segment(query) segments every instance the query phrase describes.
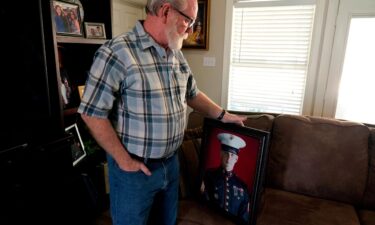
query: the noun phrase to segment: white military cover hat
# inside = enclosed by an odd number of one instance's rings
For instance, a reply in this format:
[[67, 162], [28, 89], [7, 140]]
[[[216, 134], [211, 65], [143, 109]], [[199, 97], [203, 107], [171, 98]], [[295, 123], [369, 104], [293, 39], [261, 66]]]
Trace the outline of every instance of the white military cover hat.
[[221, 133], [217, 136], [220, 141], [222, 145], [222, 150], [231, 152], [235, 154], [239, 154], [238, 153], [241, 147], [242, 148], [246, 146], [246, 145], [245, 141], [241, 138], [235, 135], [228, 133]]

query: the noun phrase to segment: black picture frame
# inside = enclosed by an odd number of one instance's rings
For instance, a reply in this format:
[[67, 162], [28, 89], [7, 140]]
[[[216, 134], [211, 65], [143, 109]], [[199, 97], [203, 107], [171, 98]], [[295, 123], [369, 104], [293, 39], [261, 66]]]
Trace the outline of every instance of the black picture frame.
[[[205, 118], [204, 123], [200, 159], [200, 184], [199, 191], [203, 200], [209, 206], [227, 216], [237, 224], [245, 224], [256, 225], [256, 219], [257, 211], [259, 204], [260, 196], [263, 191], [266, 161], [267, 159], [269, 140], [269, 132], [247, 127], [227, 123], [223, 123], [217, 120]], [[229, 155], [228, 151], [233, 156], [234, 151], [238, 157], [231, 172], [225, 172], [223, 160], [223, 155]]]
[[74, 3], [70, 3], [61, 1], [57, 1], [53, 0], [51, 2], [52, 18], [55, 31], [57, 35], [76, 36], [83, 37], [83, 33], [81, 13], [81, 9], [79, 5]]
[[189, 34], [186, 40], [184, 40], [183, 45], [183, 49], [193, 49], [208, 50], [209, 48], [209, 28], [210, 20], [209, 22], [210, 16], [210, 0], [198, 0], [198, 11], [196, 20], [193, 26], [193, 33]]

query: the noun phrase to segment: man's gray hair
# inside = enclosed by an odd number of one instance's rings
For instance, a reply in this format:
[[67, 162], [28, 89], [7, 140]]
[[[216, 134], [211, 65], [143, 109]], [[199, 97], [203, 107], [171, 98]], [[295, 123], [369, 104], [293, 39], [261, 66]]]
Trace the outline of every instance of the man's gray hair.
[[182, 10], [186, 3], [186, 0], [148, 0], [147, 3], [145, 10], [147, 14], [156, 15], [157, 15], [158, 10], [160, 9], [162, 5], [166, 3], [170, 3], [171, 5], [177, 9]]

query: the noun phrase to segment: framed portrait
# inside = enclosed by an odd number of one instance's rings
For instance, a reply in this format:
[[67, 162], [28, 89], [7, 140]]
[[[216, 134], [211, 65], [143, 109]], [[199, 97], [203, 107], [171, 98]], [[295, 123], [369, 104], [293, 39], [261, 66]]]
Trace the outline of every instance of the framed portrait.
[[85, 27], [86, 38], [101, 39], [106, 39], [105, 27], [104, 23], [98, 23], [86, 22], [84, 23]]
[[73, 136], [73, 141], [71, 144], [71, 148], [72, 160], [73, 166], [74, 166], [80, 162], [86, 155], [85, 147], [81, 138], [80, 132], [79, 132], [77, 124], [73, 123], [75, 124], [73, 124], [65, 128], [66, 133]]
[[60, 35], [77, 36], [83, 36], [82, 21], [80, 13], [80, 6], [77, 4], [59, 1], [52, 1], [51, 6], [53, 21], [54, 26], [56, 34]]
[[199, 191], [203, 200], [209, 206], [232, 219], [237, 224], [248, 224], [255, 225], [258, 206], [263, 187], [264, 179], [264, 174], [268, 149], [269, 136], [269, 132], [241, 126], [233, 124], [223, 123], [217, 120], [205, 118], [204, 122], [202, 143], [201, 147], [200, 184]]
[[210, 14], [209, 16], [210, 10], [210, 0], [198, 0], [198, 11], [196, 20], [193, 26], [193, 31], [187, 38], [183, 43], [183, 49], [197, 49], [208, 50], [209, 44], [209, 22]]

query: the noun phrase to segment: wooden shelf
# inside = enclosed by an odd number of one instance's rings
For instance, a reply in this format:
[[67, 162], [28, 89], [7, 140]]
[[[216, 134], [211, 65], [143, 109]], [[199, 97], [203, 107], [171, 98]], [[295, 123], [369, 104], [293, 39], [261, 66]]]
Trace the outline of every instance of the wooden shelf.
[[86, 44], [103, 44], [108, 40], [106, 39], [91, 39], [80, 37], [61, 36], [60, 36], [56, 36], [56, 39], [58, 43], [69, 43]]

